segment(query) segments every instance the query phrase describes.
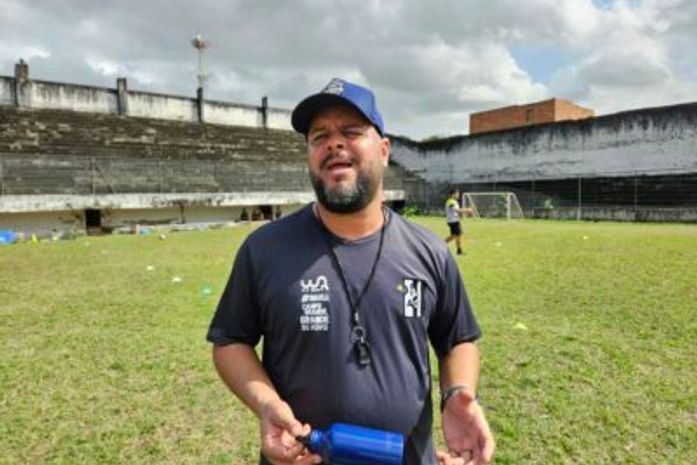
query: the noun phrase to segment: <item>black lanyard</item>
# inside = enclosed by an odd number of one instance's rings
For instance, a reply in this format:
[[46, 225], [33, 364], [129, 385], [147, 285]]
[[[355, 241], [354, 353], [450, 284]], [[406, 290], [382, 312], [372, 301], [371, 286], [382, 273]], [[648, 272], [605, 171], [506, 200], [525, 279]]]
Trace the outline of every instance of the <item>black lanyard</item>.
[[386, 214], [383, 208], [383, 224], [381, 228], [378, 250], [368, 278], [364, 286], [357, 299], [354, 301], [350, 292], [348, 286], [343, 270], [337, 255], [330, 241], [330, 232], [322, 220], [318, 209], [316, 213], [324, 232], [323, 236], [333, 262], [341, 281], [347, 299], [351, 308], [351, 325], [350, 340], [354, 347], [359, 366], [369, 366], [371, 362], [370, 353], [370, 345], [367, 339], [366, 328], [361, 324], [359, 313], [360, 304], [373, 279], [382, 251], [387, 220]]

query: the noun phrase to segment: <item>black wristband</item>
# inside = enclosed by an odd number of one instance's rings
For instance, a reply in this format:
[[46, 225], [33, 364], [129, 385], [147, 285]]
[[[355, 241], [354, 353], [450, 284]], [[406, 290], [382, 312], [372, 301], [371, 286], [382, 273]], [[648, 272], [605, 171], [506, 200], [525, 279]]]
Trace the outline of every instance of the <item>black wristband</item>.
[[[461, 390], [467, 388], [467, 385], [454, 385], [442, 393], [440, 405], [441, 414], [444, 410], [447, 400]], [[476, 393], [473, 401], [481, 405], [481, 401], [479, 393]]]
[[442, 392], [441, 396], [440, 407], [440, 411], [443, 412], [447, 401], [454, 395], [461, 390], [466, 389], [468, 386], [464, 384], [458, 384], [450, 387]]

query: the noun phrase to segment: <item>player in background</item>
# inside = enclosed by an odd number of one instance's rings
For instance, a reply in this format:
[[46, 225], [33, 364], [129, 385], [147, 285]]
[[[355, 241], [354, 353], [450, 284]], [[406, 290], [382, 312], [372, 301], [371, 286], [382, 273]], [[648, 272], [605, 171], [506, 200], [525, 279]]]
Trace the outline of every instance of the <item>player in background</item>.
[[458, 202], [459, 191], [455, 189], [450, 189], [445, 205], [446, 220], [451, 234], [445, 239], [447, 244], [455, 240], [457, 249], [456, 250], [457, 254], [460, 255], [464, 254], [462, 247], [462, 231], [460, 215], [469, 215], [473, 214], [473, 210], [470, 208], [461, 208]]

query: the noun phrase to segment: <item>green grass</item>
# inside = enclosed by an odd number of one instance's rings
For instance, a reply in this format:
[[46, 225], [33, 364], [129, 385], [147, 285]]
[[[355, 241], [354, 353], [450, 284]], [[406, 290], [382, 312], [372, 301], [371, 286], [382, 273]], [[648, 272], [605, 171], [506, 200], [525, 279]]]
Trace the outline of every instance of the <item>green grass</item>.
[[[497, 464], [697, 464], [697, 226], [590, 223], [477, 221], [466, 223], [468, 256], [457, 257], [484, 334], [481, 394], [498, 443]], [[166, 241], [154, 236], [118, 236], [0, 247], [0, 464], [256, 464], [257, 421], [222, 385], [213, 370], [204, 334], [237, 249], [250, 227], [170, 234]], [[441, 218], [420, 218], [416, 220], [444, 236], [447, 230]]]

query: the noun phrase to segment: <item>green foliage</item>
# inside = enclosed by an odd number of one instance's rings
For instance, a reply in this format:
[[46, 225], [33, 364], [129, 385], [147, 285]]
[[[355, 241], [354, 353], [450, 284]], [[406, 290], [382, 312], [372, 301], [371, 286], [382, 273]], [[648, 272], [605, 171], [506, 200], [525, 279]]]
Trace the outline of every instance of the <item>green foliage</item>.
[[427, 136], [422, 139], [421, 142], [428, 142], [441, 140], [446, 138], [450, 136], [442, 134], [441, 134], [434, 134]]
[[[478, 220], [465, 221], [467, 256], [456, 256], [485, 335], [480, 344], [483, 357], [480, 390], [498, 445], [496, 464], [697, 464], [697, 328], [694, 303], [697, 299], [697, 226]], [[249, 465], [257, 463], [257, 419], [223, 387], [211, 365], [209, 345], [203, 340], [214, 308], [228, 276], [235, 252], [253, 225], [231, 229], [177, 233], [161, 241], [156, 235], [77, 238], [71, 241], [22, 243], [0, 250], [0, 464], [222, 464]], [[443, 218], [415, 218], [444, 238], [447, 233]]]
[[407, 204], [403, 209], [401, 213], [403, 216], [412, 218], [420, 214], [420, 211], [418, 205], [414, 203], [410, 204]]

